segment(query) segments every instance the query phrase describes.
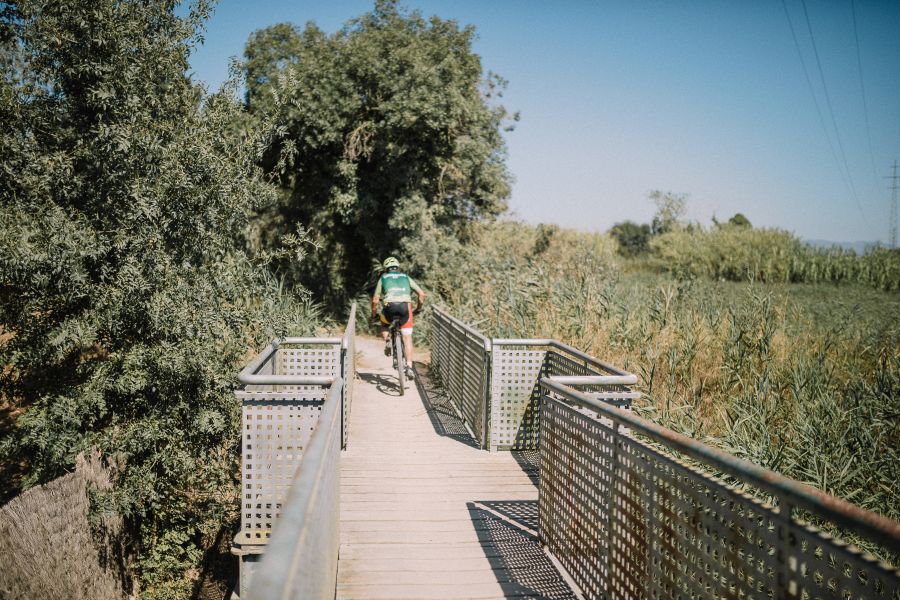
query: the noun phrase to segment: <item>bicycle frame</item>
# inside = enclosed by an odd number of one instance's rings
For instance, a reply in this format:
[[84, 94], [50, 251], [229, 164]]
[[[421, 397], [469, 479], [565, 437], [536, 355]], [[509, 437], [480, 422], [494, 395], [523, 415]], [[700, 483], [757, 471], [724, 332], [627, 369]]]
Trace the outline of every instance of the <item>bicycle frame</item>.
[[406, 375], [405, 371], [406, 367], [405, 349], [403, 341], [403, 336], [400, 329], [399, 320], [395, 318], [392, 321], [390, 327], [390, 335], [392, 351], [395, 362], [395, 366], [397, 370], [399, 387], [401, 396], [405, 394], [406, 380]]

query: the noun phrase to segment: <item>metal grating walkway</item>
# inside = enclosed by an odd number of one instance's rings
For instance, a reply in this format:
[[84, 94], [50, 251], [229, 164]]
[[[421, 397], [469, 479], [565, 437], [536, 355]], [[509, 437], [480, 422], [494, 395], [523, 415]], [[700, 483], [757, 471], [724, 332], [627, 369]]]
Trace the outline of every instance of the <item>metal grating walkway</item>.
[[567, 583], [537, 542], [537, 508], [536, 465], [525, 456], [513, 452], [489, 453], [477, 448], [447, 400], [429, 382], [424, 364], [417, 364], [418, 386], [414, 384], [400, 397], [389, 359], [383, 355], [380, 340], [357, 338], [357, 377], [349, 426], [350, 442], [341, 459], [341, 510], [337, 597], [358, 599], [539, 597], [544, 598], [574, 598]]

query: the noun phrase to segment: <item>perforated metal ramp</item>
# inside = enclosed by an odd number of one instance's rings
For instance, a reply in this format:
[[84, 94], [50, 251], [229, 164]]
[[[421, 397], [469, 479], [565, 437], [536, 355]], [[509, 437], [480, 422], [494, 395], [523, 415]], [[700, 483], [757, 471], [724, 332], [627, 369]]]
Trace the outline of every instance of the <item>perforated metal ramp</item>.
[[537, 508], [536, 465], [528, 456], [507, 452], [492, 453], [478, 449], [445, 397], [429, 381], [425, 364], [416, 363], [417, 379], [400, 397], [395, 374], [379, 340], [357, 337], [358, 365], [347, 447], [341, 458], [341, 538], [337, 588], [337, 598], [504, 598], [515, 597], [574, 598], [571, 588], [537, 542]]

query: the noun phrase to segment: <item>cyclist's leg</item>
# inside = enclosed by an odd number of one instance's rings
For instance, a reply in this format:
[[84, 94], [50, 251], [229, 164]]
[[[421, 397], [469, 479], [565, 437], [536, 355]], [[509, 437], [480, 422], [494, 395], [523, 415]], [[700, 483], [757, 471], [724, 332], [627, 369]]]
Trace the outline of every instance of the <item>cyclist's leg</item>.
[[406, 303], [405, 306], [406, 310], [407, 320], [401, 323], [401, 329], [400, 329], [404, 346], [404, 350], [406, 357], [407, 367], [411, 369], [413, 364], [413, 343], [412, 339], [413, 325], [413, 315], [411, 303]]
[[404, 347], [404, 350], [406, 359], [407, 367], [412, 368], [413, 362], [413, 351], [412, 332], [404, 329], [401, 330]]
[[378, 314], [381, 336], [385, 345], [384, 348], [384, 353], [386, 356], [390, 356], [391, 352], [389, 336], [389, 322], [384, 313], [384, 306], [379, 307]]

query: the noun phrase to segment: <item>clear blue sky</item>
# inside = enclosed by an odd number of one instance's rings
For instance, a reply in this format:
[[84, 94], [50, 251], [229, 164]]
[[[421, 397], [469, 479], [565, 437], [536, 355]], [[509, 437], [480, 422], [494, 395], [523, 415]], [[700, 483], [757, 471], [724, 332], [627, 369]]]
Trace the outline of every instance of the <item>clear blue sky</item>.
[[[791, 230], [806, 239], [886, 241], [890, 202], [890, 165], [900, 157], [900, 1], [855, 1], [857, 48], [851, 0], [806, 0], [807, 21], [802, 0], [722, 0], [702, 2], [610, 2], [479, 0], [408, 0], [406, 7], [475, 26], [479, 36], [474, 48], [484, 67], [510, 80], [503, 103], [511, 110], [521, 110], [522, 120], [507, 137], [510, 170], [516, 176], [509, 208], [521, 219], [601, 232], [620, 220], [649, 221], [654, 209], [646, 194], [655, 189], [689, 194], [688, 217], [706, 224], [742, 211], [756, 226], [775, 226]], [[255, 1], [221, 0], [207, 26], [206, 41], [190, 60], [195, 78], [215, 90], [227, 76], [229, 57], [240, 56], [250, 32], [278, 22], [315, 22], [328, 33], [373, 7], [371, 1]], [[813, 89], [811, 93], [785, 13], [786, 4]], [[822, 86], [820, 63], [828, 95]]]

